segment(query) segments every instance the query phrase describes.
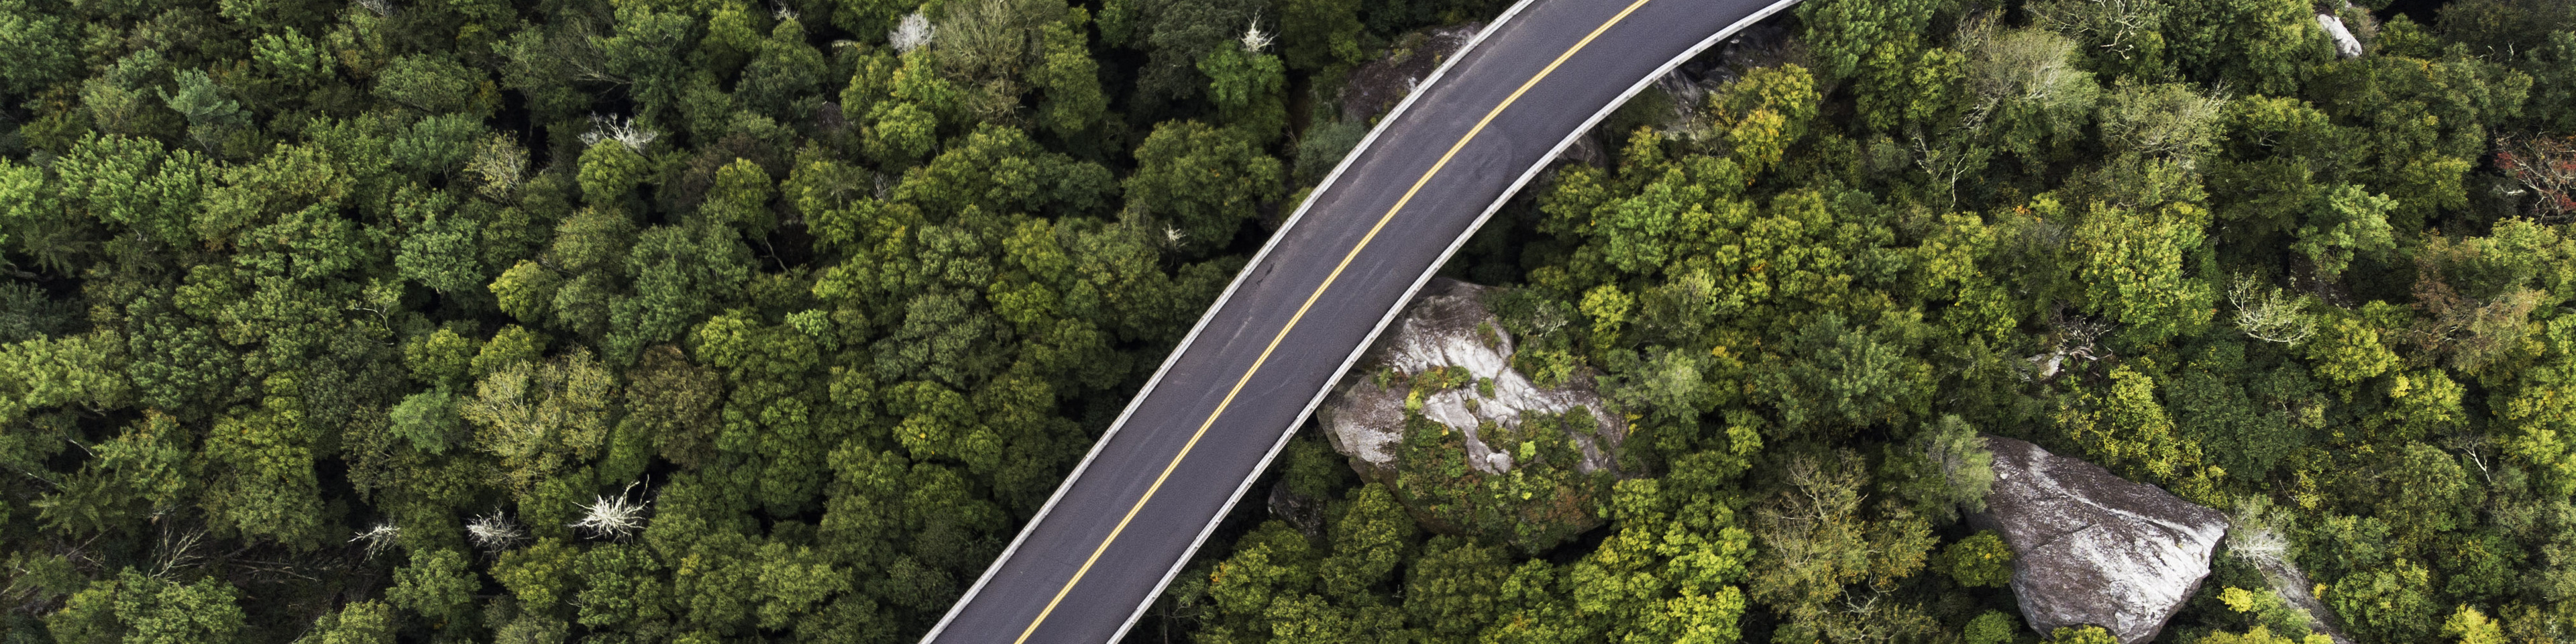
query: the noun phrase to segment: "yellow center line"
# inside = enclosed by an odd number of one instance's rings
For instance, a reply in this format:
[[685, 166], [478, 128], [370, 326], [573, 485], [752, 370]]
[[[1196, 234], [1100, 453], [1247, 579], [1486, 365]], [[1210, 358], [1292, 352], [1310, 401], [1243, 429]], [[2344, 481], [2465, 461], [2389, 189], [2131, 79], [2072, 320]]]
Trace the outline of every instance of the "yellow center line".
[[1577, 52], [1650, 0], [1637, 0], [1600, 25], [1526, 81], [1486, 114], [1427, 170], [1372, 227], [1306, 299], [1195, 432], [1108, 535], [1013, 643], [1024, 644], [1076, 584], [1081, 580], [1180, 464], [1284, 339], [1320, 297], [1339, 277], [1356, 257], [1428, 181], [1505, 109]]

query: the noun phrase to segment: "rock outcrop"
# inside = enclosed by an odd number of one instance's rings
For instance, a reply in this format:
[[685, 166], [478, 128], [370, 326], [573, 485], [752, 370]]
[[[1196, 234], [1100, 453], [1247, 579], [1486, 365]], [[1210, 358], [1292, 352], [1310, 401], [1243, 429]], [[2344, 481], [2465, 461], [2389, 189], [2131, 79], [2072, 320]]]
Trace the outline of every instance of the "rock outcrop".
[[2150, 641], [2209, 573], [2212, 553], [2226, 533], [2228, 522], [2219, 511], [2185, 501], [2155, 486], [2125, 480], [2102, 467], [2078, 459], [2054, 455], [2028, 442], [1987, 436], [1995, 477], [1987, 511], [1969, 517], [1974, 526], [2000, 532], [2015, 554], [2012, 585], [2027, 623], [2042, 634], [2067, 626], [2088, 624], [2102, 627], [2128, 644]]
[[2320, 13], [2315, 16], [2320, 26], [2331, 38], [2334, 42], [2339, 56], [2346, 59], [2359, 57], [2363, 52], [2363, 46], [2351, 30], [2336, 15]]
[[1493, 289], [1442, 278], [1427, 284], [1318, 409], [1317, 416], [1329, 440], [1364, 478], [1388, 484], [1427, 527], [1444, 532], [1491, 534], [1534, 551], [1599, 524], [1591, 509], [1615, 475], [1615, 454], [1626, 433], [1625, 419], [1610, 411], [1582, 374], [1545, 388], [1512, 367], [1514, 339], [1483, 301]]
[[1465, 46], [1485, 26], [1481, 21], [1464, 24], [1430, 28], [1406, 34], [1396, 39], [1385, 56], [1354, 68], [1339, 95], [1338, 105], [1343, 120], [1365, 123], [1388, 112], [1429, 78], [1447, 58]]

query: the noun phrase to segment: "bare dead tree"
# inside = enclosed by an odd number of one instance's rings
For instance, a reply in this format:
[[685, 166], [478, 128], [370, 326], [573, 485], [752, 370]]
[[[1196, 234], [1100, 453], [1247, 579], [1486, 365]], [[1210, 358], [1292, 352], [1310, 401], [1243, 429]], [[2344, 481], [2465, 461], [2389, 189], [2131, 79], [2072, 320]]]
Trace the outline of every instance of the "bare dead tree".
[[491, 513], [470, 520], [466, 527], [468, 539], [477, 547], [489, 553], [496, 553], [508, 549], [525, 540], [527, 535], [521, 527], [503, 512], [497, 509]]
[[628, 497], [640, 483], [632, 483], [616, 496], [599, 496], [585, 507], [585, 515], [581, 520], [567, 525], [589, 531], [595, 536], [621, 540], [628, 538], [643, 529], [646, 521], [644, 515], [650, 500], [633, 500]]

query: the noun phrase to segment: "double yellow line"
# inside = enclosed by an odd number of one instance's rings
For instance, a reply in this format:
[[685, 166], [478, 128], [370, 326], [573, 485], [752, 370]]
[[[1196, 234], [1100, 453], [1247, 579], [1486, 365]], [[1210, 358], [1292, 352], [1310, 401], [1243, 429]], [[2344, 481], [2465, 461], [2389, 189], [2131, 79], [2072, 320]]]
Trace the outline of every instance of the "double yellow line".
[[1487, 113], [1414, 182], [1399, 200], [1382, 215], [1358, 244], [1354, 246], [1309, 296], [1287, 323], [1275, 336], [1143, 494], [1014, 642], [1024, 644], [1070, 591], [1090, 570], [1201, 439], [1278, 346], [1326, 290], [1333, 284], [1357, 256], [1415, 195], [1439, 171], [1498, 115], [1572, 56], [1650, 0], [1635, 0], [1621, 11], [1600, 25], [1526, 81]]

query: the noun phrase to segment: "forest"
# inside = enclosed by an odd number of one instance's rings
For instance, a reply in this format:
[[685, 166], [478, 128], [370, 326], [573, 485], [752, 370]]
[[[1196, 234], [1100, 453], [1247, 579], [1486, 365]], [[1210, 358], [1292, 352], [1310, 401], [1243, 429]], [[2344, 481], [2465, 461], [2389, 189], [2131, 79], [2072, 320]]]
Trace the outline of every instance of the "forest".
[[[1499, 0], [0, 0], [0, 603], [5, 644], [916, 642], [1027, 521], [1253, 252], [1382, 114], [1368, 68], [1431, 54], [1435, 31], [1494, 19]], [[1129, 634], [1134, 643], [2064, 643], [2117, 641], [2091, 627], [2036, 634], [2018, 616], [2002, 542], [1962, 520], [1982, 503], [1975, 434], [2025, 439], [2226, 513], [2235, 527], [2208, 577], [2156, 642], [2321, 644], [2327, 622], [2361, 643], [2540, 644], [2576, 641], [2576, 10], [2563, 0], [2356, 0], [1810, 0], [1766, 23], [1772, 45], [1707, 54], [1700, 89], [1651, 88], [1598, 127], [1599, 156], [1546, 171], [1443, 268], [1443, 275], [1511, 290], [1497, 306], [1529, 372], [1592, 378], [1631, 424], [1600, 528], [1553, 548], [1430, 529], [1307, 428], [1262, 484], [1321, 506], [1308, 523], [1244, 502]], [[2327, 616], [2285, 602], [2257, 566], [2303, 569]], [[2363, 50], [2340, 53], [2318, 14], [2348, 24]]]

